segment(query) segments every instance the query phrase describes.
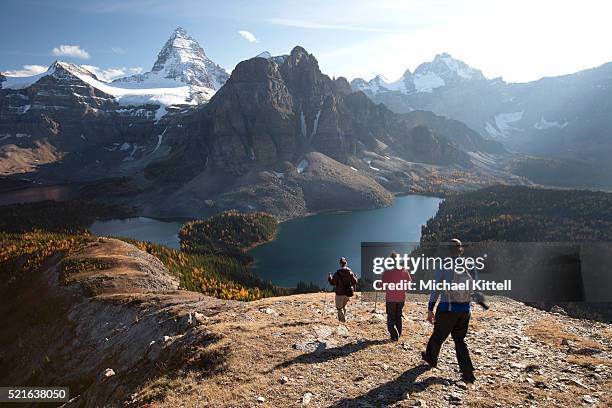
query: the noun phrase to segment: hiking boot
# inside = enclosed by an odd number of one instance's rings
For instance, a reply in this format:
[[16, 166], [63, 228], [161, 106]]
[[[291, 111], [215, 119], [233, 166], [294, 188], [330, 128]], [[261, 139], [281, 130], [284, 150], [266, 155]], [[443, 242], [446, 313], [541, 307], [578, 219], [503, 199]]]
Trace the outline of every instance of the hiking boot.
[[421, 354], [422, 360], [426, 362], [426, 363], [432, 367], [437, 368], [437, 364], [428, 359], [425, 352], [422, 352]]
[[476, 379], [473, 373], [463, 373], [460, 381], [466, 382], [464, 383], [468, 384], [474, 384], [476, 380]]

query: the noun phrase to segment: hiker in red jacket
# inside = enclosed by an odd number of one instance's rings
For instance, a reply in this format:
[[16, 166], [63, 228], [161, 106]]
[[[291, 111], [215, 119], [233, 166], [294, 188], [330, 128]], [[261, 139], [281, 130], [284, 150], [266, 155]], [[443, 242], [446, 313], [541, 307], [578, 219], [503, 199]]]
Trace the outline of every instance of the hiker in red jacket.
[[[405, 302], [405, 295], [408, 283], [412, 281], [411, 275], [404, 269], [393, 268], [384, 272], [382, 277], [383, 287], [386, 292], [385, 298], [386, 300], [387, 326], [392, 341], [398, 341], [402, 333], [402, 313]], [[389, 257], [396, 259], [398, 253], [392, 252]], [[402, 284], [404, 288], [398, 289]]]
[[357, 278], [350, 268], [348, 267], [346, 258], [342, 257], [339, 261], [340, 267], [333, 276], [328, 273], [328, 282], [335, 287], [335, 302], [338, 313], [338, 320], [342, 322], [346, 322], [346, 306], [350, 297], [352, 297], [354, 292], [354, 287], [357, 283]]

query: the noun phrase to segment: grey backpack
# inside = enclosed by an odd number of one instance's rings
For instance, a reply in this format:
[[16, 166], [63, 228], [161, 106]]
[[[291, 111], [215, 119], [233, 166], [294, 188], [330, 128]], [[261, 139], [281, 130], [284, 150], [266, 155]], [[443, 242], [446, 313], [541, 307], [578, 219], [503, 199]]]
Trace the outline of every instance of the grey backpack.
[[467, 270], [462, 273], [458, 273], [453, 271], [453, 275], [452, 286], [461, 285], [462, 287], [466, 287], [466, 289], [460, 290], [449, 290], [446, 292], [450, 303], [467, 303], [471, 301], [472, 293], [472, 277]]

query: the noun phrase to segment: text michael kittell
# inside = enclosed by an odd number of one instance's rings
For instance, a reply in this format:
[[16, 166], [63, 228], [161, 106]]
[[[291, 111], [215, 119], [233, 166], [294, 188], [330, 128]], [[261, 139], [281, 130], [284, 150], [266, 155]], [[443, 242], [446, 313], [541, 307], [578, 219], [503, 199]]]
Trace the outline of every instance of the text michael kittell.
[[511, 291], [511, 280], [505, 280], [502, 282], [486, 280], [470, 280], [458, 283], [456, 282], [429, 280], [423, 280], [418, 283], [405, 280], [395, 283], [388, 283], [376, 279], [373, 283], [374, 290], [379, 291], [393, 290], [402, 291], [433, 291], [431, 290], [441, 291]]
[[[486, 255], [478, 257], [442, 257], [436, 256], [432, 257], [423, 255], [415, 256], [405, 254], [397, 254], [393, 257], [373, 257], [372, 272], [376, 275], [380, 275], [386, 270], [393, 268], [404, 269], [412, 274], [422, 270], [432, 270], [441, 269], [452, 270], [459, 274], [472, 270], [479, 271], [484, 270]], [[378, 291], [394, 290], [403, 291], [501, 291], [511, 291], [511, 280], [506, 280], [502, 282], [487, 280], [468, 280], [460, 282], [428, 280], [421, 280], [417, 283], [405, 280], [395, 283], [385, 283], [380, 279], [373, 281], [373, 290]]]

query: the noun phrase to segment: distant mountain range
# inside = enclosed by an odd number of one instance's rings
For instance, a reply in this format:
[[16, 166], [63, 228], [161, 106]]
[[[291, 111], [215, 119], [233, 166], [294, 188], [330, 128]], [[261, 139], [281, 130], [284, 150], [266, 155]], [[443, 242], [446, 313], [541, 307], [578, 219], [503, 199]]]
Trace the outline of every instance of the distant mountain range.
[[355, 79], [350, 83], [354, 89], [373, 94], [395, 91], [405, 94], [426, 93], [432, 93], [434, 89], [455, 85], [469, 81], [479, 81], [486, 80], [481, 71], [475, 69], [460, 61], [453, 58], [446, 53], [436, 55], [433, 61], [421, 64], [417, 68], [413, 74], [408, 70], [405, 71], [401, 78], [396, 81], [392, 82], [387, 81], [383, 76], [378, 75], [368, 82], [360, 78]]
[[609, 130], [612, 126], [612, 63], [573, 74], [542, 79], [527, 83], [506, 83], [500, 78], [488, 79], [478, 70], [446, 54], [439, 54], [432, 61], [420, 64], [413, 74], [408, 70], [398, 81], [390, 82], [379, 76], [367, 82], [362, 79], [356, 79], [351, 82], [352, 89], [362, 91], [377, 103], [383, 103], [396, 112], [409, 112], [413, 110], [428, 110], [463, 122], [488, 138], [500, 141], [511, 150], [524, 153], [552, 156], [594, 163], [607, 163], [612, 152], [612, 135]]
[[[96, 182], [97, 190], [88, 187], [87, 196], [108, 195], [122, 202], [129, 191], [129, 201], [151, 215], [190, 215], [229, 208], [265, 210], [286, 218], [324, 210], [371, 208], [387, 204], [395, 191], [440, 194], [497, 182], [526, 183], [506, 170], [509, 157], [500, 143], [487, 140], [462, 123], [423, 111], [398, 114], [369, 100], [362, 92], [353, 92], [346, 78], [332, 79], [320, 72], [316, 58], [298, 46], [288, 55], [272, 56], [268, 53], [239, 63], [227, 80], [221, 68], [206, 59], [204, 52], [182, 29], [177, 29], [163, 48], [151, 72], [105, 83], [83, 67], [56, 61], [47, 72], [33, 78], [7, 78], [0, 90], [0, 171], [7, 176], [24, 178], [39, 183]], [[203, 97], [202, 89], [211, 90], [208, 104]], [[118, 193], [115, 182], [118, 178], [123, 180]]]
[[[546, 82], [520, 85], [485, 79], [481, 72], [443, 53], [392, 84], [379, 77], [369, 82], [328, 77], [320, 71], [316, 58], [298, 46], [287, 55], [273, 56], [266, 52], [238, 64], [230, 75], [206, 56], [199, 44], [179, 27], [164, 45], [151, 71], [106, 83], [83, 67], [57, 60], [41, 75], [23, 78], [2, 76], [0, 92], [0, 175], [40, 183], [88, 183], [87, 196], [135, 204], [142, 214], [161, 216], [191, 216], [228, 209], [264, 210], [286, 218], [322, 211], [368, 208], [389, 204], [393, 193], [445, 194], [493, 184], [546, 184], [595, 187], [611, 185], [595, 156], [580, 161], [512, 153], [523, 145], [528, 122], [540, 116], [529, 128], [538, 134], [541, 142], [559, 137], [561, 141], [571, 140], [560, 133], [591, 124], [593, 132], [582, 134], [581, 149], [588, 149], [587, 140], [605, 141], [605, 134], [595, 132], [606, 122], [604, 94], [595, 84], [602, 80], [601, 69], [575, 75], [585, 84], [580, 104], [573, 105], [547, 99], [546, 92], [579, 94], [576, 80], [567, 80], [569, 88], [560, 90]], [[601, 106], [586, 107], [586, 95], [601, 95]], [[610, 146], [599, 146], [600, 153]]]

